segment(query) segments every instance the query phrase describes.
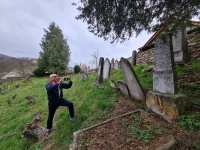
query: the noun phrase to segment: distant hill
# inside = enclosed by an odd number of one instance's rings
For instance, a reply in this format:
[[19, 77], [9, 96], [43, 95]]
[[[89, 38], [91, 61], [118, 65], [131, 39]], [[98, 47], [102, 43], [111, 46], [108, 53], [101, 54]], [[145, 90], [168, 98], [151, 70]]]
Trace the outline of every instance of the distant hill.
[[24, 71], [24, 69], [30, 69], [31, 71], [35, 69], [37, 66], [37, 59], [33, 58], [24, 57], [20, 58], [11, 57], [3, 54], [0, 54], [0, 73], [7, 72], [9, 72], [15, 69], [16, 69], [20, 71]]

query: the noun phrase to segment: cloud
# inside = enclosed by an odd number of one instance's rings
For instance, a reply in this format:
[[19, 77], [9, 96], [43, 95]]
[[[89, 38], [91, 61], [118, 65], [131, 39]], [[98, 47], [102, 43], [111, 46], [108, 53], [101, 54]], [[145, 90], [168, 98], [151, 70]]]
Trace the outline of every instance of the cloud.
[[88, 65], [92, 58], [91, 54], [99, 49], [99, 56], [102, 57], [111, 59], [112, 58], [119, 60], [122, 56], [126, 58], [132, 56], [132, 51], [137, 49], [145, 44], [145, 43], [151, 36], [144, 32], [136, 38], [132, 37], [129, 41], [125, 41], [123, 44], [118, 43], [110, 44], [110, 41], [105, 41], [89, 32], [87, 28], [87, 24], [80, 20], [76, 20], [75, 17], [78, 13], [75, 6], [70, 5], [75, 0], [50, 0], [36, 0], [32, 1], [22, 0], [15, 1], [11, 0], [4, 1], [0, 1], [0, 16], [1, 20], [0, 37], [0, 53], [10, 56], [15, 57], [24, 57], [39, 58], [39, 52], [42, 50], [39, 44], [44, 34], [43, 28], [47, 29], [50, 23], [54, 21], [60, 28], [62, 30], [65, 37], [66, 38], [71, 51], [71, 60], [69, 64], [72, 68], [76, 64], [84, 63], [84, 64]]

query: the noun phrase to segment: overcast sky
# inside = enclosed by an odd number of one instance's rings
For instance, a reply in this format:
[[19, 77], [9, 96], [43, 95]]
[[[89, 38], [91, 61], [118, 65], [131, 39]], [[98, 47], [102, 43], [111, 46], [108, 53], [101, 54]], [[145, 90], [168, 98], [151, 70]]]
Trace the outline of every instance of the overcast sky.
[[39, 44], [44, 34], [44, 28], [47, 29], [51, 22], [55, 22], [63, 32], [65, 38], [67, 38], [71, 53], [71, 60], [68, 66], [74, 67], [75, 64], [85, 64], [89, 66], [92, 59], [91, 54], [98, 50], [99, 50], [99, 56], [102, 57], [111, 59], [113, 58], [118, 60], [122, 57], [127, 58], [131, 56], [133, 50], [137, 50], [140, 46], [141, 48], [151, 36], [151, 35], [144, 32], [137, 37], [138, 38], [132, 37], [130, 40], [120, 44], [121, 43], [110, 44], [110, 41], [105, 41], [101, 38], [99, 38], [88, 31], [87, 24], [80, 20], [76, 20], [75, 17], [78, 13], [75, 6], [70, 5], [73, 2], [77, 2], [77, 0], [4, 0], [6, 1], [0, 0], [0, 21], [1, 19], [0, 28], [0, 53], [3, 54], [14, 57], [22, 57], [39, 58], [39, 52], [42, 50]]

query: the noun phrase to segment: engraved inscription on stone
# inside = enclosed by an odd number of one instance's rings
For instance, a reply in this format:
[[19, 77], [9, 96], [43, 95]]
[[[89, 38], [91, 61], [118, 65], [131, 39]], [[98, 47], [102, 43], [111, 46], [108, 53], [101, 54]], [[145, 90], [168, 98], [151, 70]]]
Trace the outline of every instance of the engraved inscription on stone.
[[155, 54], [154, 61], [154, 70], [158, 71], [171, 70], [172, 70], [172, 61], [171, 57], [170, 48], [169, 42], [164, 42], [164, 41], [160, 39], [156, 39], [155, 42], [155, 52], [154, 56]]
[[161, 39], [157, 38], [155, 42], [155, 55], [154, 64], [153, 83], [153, 90], [158, 92], [165, 93], [175, 94], [178, 93], [177, 82], [177, 77], [176, 72], [174, 69], [173, 71], [174, 67], [173, 59], [171, 55], [170, 44], [169, 42], [165, 42]]

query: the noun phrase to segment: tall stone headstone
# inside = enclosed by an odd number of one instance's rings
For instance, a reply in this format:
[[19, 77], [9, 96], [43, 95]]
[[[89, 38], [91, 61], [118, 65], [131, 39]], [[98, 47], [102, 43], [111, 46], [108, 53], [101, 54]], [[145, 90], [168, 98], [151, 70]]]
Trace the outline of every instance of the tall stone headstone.
[[90, 66], [88, 66], [88, 70], [86, 71], [90, 71]]
[[103, 82], [103, 70], [104, 62], [104, 58], [102, 57], [100, 57], [99, 62], [98, 70], [98, 74], [95, 80], [95, 83], [92, 85], [97, 86], [99, 85], [99, 84]]
[[114, 64], [114, 69], [118, 69], [119, 67], [119, 63], [117, 59], [116, 60]]
[[137, 54], [135, 49], [132, 53], [131, 61], [131, 65], [134, 66], [136, 66], [136, 56]]
[[114, 58], [112, 58], [111, 63], [111, 69], [114, 69]]
[[123, 73], [125, 77], [129, 92], [131, 98], [135, 99], [133, 100], [141, 101], [145, 101], [145, 96], [140, 83], [130, 63], [128, 60], [122, 57], [120, 61]]
[[157, 38], [155, 41], [155, 47], [154, 51], [155, 51], [154, 63], [153, 84], [153, 90], [155, 91], [149, 91], [147, 92], [146, 101], [146, 105], [153, 111], [163, 116], [167, 121], [175, 120], [187, 110], [191, 106], [191, 102], [189, 100], [185, 95], [178, 93], [177, 80], [177, 75], [175, 70], [173, 52], [172, 39], [170, 35], [169, 38], [165, 38], [165, 40], [160, 39], [162, 38]]
[[177, 78], [177, 74], [175, 70], [174, 62], [173, 57], [173, 49], [171, 40], [163, 41], [162, 39], [158, 38], [155, 41], [155, 51], [154, 64], [153, 83], [153, 90], [158, 92], [165, 93], [175, 94], [178, 93]]
[[103, 73], [103, 79], [109, 78], [110, 76], [111, 64], [109, 59], [107, 57], [104, 62]]
[[178, 31], [176, 35], [174, 36], [172, 36], [173, 48], [174, 57], [174, 61], [177, 63], [184, 63], [188, 61], [189, 59], [188, 47], [187, 38], [187, 33], [186, 29], [182, 31]]

